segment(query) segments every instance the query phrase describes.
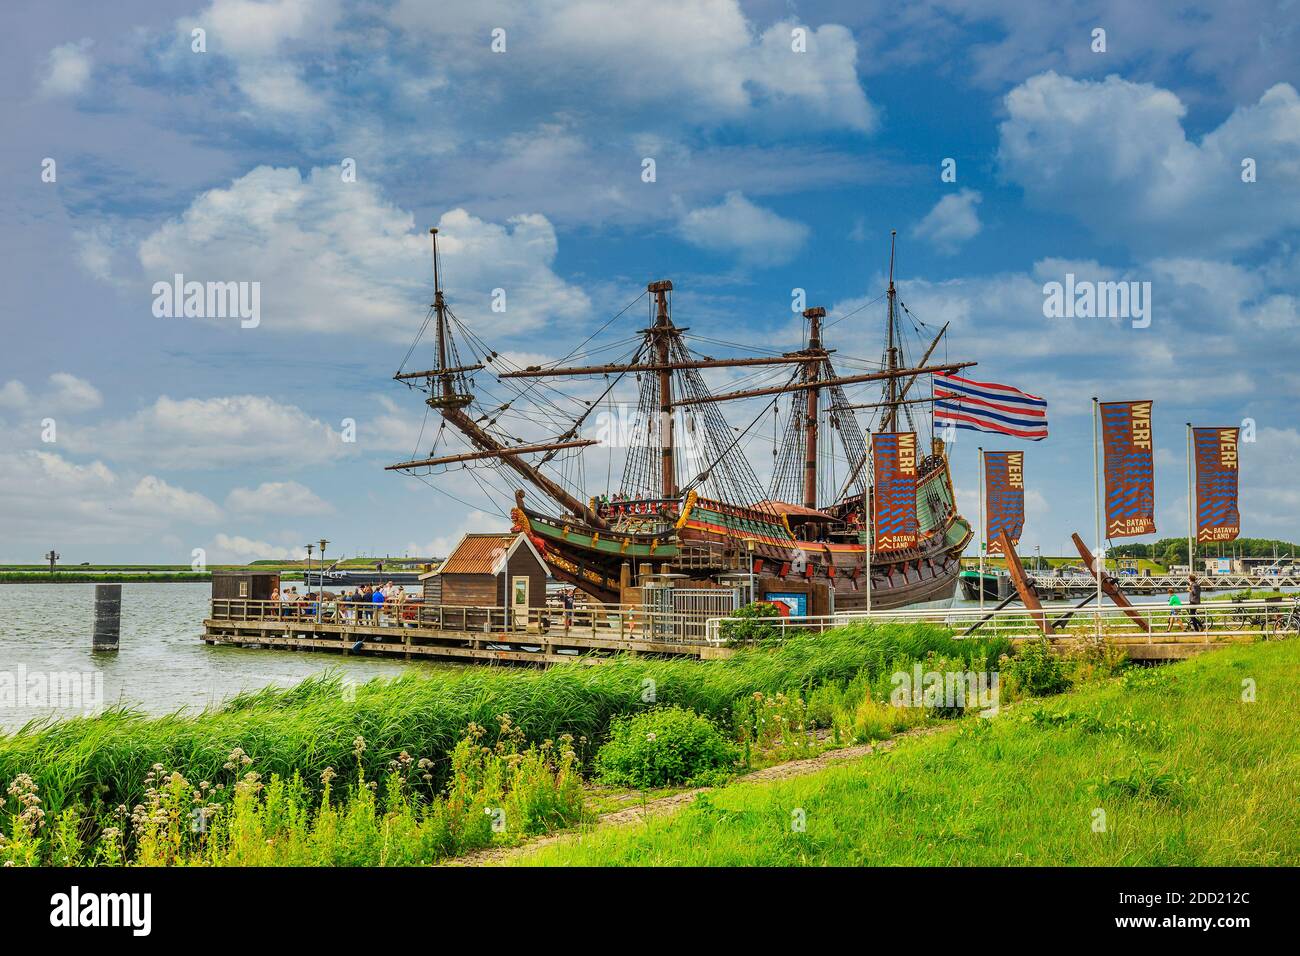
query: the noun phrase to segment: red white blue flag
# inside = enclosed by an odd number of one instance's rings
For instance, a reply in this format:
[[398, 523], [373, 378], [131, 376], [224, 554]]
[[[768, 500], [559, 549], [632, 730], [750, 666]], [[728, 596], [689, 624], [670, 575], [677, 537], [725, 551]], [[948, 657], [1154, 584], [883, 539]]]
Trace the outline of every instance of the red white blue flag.
[[975, 381], [951, 374], [936, 373], [933, 377], [934, 409], [934, 425], [936, 430], [948, 427], [1007, 435], [1034, 441], [1044, 439], [1049, 435], [1045, 399], [1006, 385]]

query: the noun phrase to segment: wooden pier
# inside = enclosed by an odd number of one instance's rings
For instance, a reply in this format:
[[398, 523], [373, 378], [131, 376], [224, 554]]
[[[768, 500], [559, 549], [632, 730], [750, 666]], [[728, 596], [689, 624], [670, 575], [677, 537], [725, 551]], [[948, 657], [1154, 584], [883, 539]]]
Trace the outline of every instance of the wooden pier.
[[346, 608], [308, 605], [287, 606], [266, 600], [214, 599], [210, 615], [203, 623], [203, 639], [207, 644], [370, 655], [406, 659], [445, 660], [546, 665], [577, 660], [590, 663], [619, 653], [710, 658], [726, 656], [730, 651], [704, 641], [706, 616], [656, 613], [637, 607], [514, 610], [505, 608], [409, 605]]

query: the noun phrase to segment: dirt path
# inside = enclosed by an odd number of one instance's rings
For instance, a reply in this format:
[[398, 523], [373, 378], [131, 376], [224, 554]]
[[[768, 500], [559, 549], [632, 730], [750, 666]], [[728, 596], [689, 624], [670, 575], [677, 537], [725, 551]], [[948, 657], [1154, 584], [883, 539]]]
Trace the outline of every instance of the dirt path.
[[[585, 829], [568, 829], [546, 835], [516, 846], [488, 848], [445, 861], [444, 866], [481, 866], [500, 865], [515, 857], [590, 829], [627, 825], [672, 813], [693, 802], [698, 795], [717, 788], [704, 787], [681, 792], [602, 815]], [[733, 782], [755, 782], [774, 781], [803, 776], [825, 769], [828, 765], [890, 750], [899, 742], [910, 738], [925, 736], [951, 728], [951, 723], [916, 728], [875, 744], [859, 745], [824, 752], [814, 757], [777, 764], [737, 777]]]

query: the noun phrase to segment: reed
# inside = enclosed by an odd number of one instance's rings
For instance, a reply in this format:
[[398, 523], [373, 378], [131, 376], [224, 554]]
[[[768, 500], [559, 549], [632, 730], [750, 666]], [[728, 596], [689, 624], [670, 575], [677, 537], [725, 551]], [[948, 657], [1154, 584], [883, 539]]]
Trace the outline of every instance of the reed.
[[351, 684], [334, 671], [285, 689], [271, 688], [238, 695], [215, 710], [153, 718], [121, 706], [94, 717], [34, 722], [0, 740], [0, 781], [26, 773], [39, 785], [46, 812], [55, 817], [63, 808], [140, 803], [150, 767], [183, 768], [190, 779], [217, 779], [230, 753], [238, 747], [254, 759], [261, 774], [315, 781], [326, 768], [353, 763], [353, 740], [360, 735], [368, 742], [361, 770], [374, 780], [403, 752], [431, 756], [434, 778], [445, 781], [450, 753], [469, 725], [496, 727], [501, 714], [509, 714], [528, 742], [555, 740], [568, 733], [577, 741], [578, 758], [587, 764], [614, 718], [660, 704], [677, 705], [728, 722], [735, 699], [753, 693], [802, 692], [863, 676], [874, 679], [901, 658], [921, 659], [931, 652], [963, 659], [975, 667], [993, 667], [1009, 646], [1003, 641], [958, 641], [934, 625], [861, 624], [817, 635], [795, 636], [776, 648], [744, 650], [729, 659], [710, 662], [623, 657], [590, 667], [576, 662], [537, 672], [479, 667]]

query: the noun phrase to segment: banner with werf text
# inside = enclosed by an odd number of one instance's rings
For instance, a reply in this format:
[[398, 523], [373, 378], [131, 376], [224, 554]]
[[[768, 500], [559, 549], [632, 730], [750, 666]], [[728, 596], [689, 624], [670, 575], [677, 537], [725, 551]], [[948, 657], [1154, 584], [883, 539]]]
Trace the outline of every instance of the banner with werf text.
[[917, 467], [917, 437], [915, 432], [899, 433], [876, 433], [872, 435], [872, 450], [874, 475], [873, 511], [874, 533], [874, 551], [879, 552], [894, 552], [914, 547], [918, 541], [918, 523], [916, 507]]
[[1106, 537], [1110, 538], [1150, 534], [1156, 531], [1154, 519], [1154, 476], [1151, 401], [1100, 403], [1104, 458]]
[[1024, 524], [1024, 491], [1023, 474], [1024, 452], [995, 452], [985, 451], [984, 455], [985, 473], [985, 508], [987, 535], [987, 554], [1002, 554], [1001, 537], [1004, 532], [1013, 547], [1019, 543]]
[[1240, 530], [1238, 503], [1239, 428], [1235, 427], [1215, 428], [1199, 427], [1193, 429], [1196, 471], [1196, 529], [1198, 542], [1222, 542], [1236, 539]]

